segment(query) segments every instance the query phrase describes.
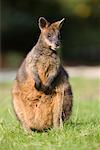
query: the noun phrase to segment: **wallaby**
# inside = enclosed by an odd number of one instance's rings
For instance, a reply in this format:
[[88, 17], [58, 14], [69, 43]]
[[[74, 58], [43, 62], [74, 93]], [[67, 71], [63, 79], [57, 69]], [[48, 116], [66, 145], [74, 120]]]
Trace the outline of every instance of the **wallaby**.
[[64, 19], [58, 21], [51, 24], [43, 17], [39, 17], [39, 27], [41, 31], [38, 41], [36, 44], [28, 54], [24, 60], [22, 64], [17, 73], [16, 79], [15, 79], [12, 92], [13, 98], [13, 106], [17, 117], [21, 123], [24, 128], [29, 132], [30, 132], [35, 129], [40, 131], [41, 130], [47, 129], [53, 127], [55, 128], [62, 127], [65, 120], [68, 119], [71, 113], [72, 109], [72, 92], [71, 87], [68, 80], [68, 75], [64, 68], [63, 67], [58, 54], [57, 50], [60, 46], [60, 30], [64, 21]]

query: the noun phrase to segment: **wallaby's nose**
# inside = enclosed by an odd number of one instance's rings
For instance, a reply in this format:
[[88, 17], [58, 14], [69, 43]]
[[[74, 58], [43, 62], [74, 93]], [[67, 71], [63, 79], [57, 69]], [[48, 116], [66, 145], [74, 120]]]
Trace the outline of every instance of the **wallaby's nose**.
[[56, 43], [56, 47], [59, 47], [60, 45], [60, 41], [57, 41]]

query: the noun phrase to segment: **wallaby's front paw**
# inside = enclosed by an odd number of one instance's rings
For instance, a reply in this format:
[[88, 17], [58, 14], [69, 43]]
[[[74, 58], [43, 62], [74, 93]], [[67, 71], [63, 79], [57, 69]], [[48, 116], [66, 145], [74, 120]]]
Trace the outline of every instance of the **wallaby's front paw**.
[[45, 94], [50, 94], [52, 89], [52, 87], [47, 85], [44, 85], [43, 90]]
[[39, 92], [41, 89], [41, 82], [35, 82], [35, 87]]

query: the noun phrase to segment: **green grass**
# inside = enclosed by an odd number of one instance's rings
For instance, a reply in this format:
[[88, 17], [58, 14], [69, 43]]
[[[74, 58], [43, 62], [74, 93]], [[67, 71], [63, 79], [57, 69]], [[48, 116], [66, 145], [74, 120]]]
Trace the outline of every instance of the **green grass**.
[[24, 132], [19, 123], [16, 119], [13, 112], [11, 104], [11, 91], [12, 83], [9, 82], [0, 84], [0, 150], [87, 150], [99, 150], [100, 148], [100, 79], [93, 79], [77, 78], [73, 78], [70, 80], [73, 88], [74, 99], [73, 108], [73, 112], [71, 117], [69, 121], [68, 121], [64, 124], [64, 128], [61, 130], [56, 130], [52, 129], [47, 132], [39, 133], [35, 132], [34, 131], [32, 135], [28, 135], [28, 134]]

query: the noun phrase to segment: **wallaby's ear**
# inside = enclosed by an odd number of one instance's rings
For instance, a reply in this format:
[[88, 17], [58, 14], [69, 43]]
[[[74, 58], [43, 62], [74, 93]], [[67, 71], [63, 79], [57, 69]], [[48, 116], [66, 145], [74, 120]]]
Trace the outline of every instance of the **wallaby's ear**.
[[63, 19], [54, 23], [57, 27], [58, 29], [62, 29], [61, 28], [64, 22], [65, 18], [63, 18]]
[[61, 28], [64, 22], [65, 18], [63, 18], [63, 19], [59, 21], [59, 28]]
[[49, 26], [49, 24], [47, 20], [43, 17], [40, 17], [39, 20], [39, 26], [40, 30], [41, 30]]

